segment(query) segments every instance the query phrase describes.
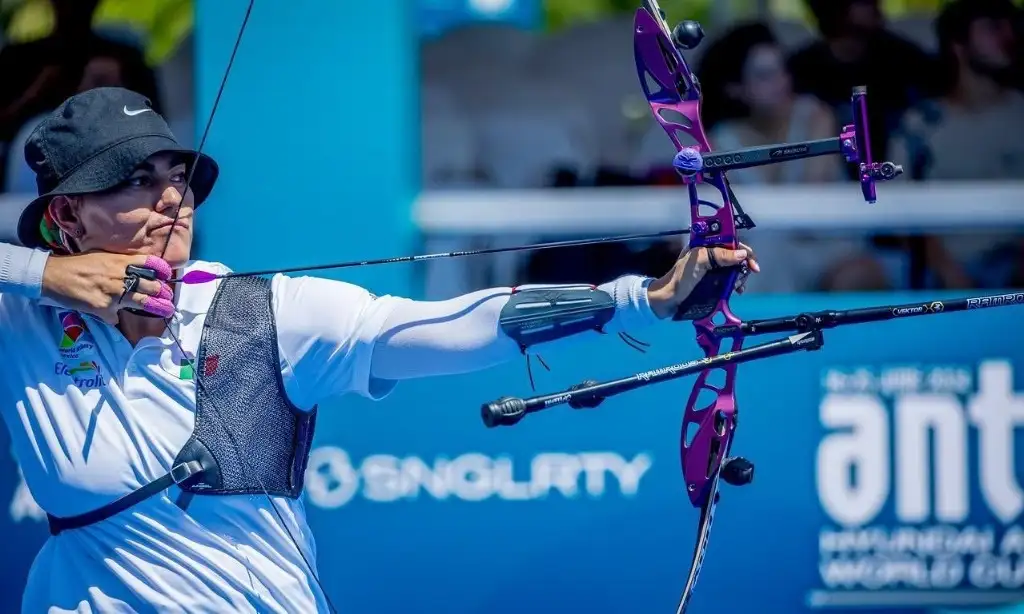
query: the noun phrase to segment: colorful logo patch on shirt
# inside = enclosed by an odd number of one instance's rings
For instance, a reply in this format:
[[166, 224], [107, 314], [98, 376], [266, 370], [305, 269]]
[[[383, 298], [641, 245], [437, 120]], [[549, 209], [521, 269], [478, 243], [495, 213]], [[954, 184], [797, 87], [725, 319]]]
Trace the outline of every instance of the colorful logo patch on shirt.
[[72, 312], [66, 312], [61, 315], [61, 323], [63, 331], [63, 335], [59, 347], [63, 349], [71, 349], [79, 339], [86, 331], [85, 324], [81, 317], [76, 313]]
[[63, 360], [69, 362], [79, 361], [93, 357], [96, 351], [96, 345], [87, 328], [86, 324], [81, 315], [73, 311], [62, 311], [57, 314], [61, 330], [59, 334], [58, 349]]

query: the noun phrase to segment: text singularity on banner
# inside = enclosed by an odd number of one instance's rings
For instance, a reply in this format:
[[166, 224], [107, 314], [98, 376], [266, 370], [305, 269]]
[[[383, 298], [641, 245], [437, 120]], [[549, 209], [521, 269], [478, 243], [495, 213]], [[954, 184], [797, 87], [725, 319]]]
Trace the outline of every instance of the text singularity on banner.
[[306, 476], [306, 494], [311, 504], [324, 508], [339, 508], [357, 497], [374, 502], [391, 502], [425, 497], [440, 500], [481, 501], [494, 498], [515, 501], [534, 500], [557, 494], [567, 498], [587, 497], [601, 498], [610, 490], [628, 498], [637, 495], [642, 478], [652, 466], [652, 456], [641, 452], [628, 459], [616, 452], [551, 452], [534, 454], [522, 467], [509, 456], [493, 457], [479, 453], [466, 453], [450, 458], [439, 457], [429, 461], [419, 456], [370, 455], [355, 464], [346, 450], [324, 445], [311, 451]]

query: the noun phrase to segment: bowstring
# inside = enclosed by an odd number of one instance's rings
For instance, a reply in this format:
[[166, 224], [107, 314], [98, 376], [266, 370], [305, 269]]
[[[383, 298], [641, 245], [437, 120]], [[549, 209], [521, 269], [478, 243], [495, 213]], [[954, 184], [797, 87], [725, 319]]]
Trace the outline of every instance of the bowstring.
[[[251, 466], [232, 430], [228, 428], [219, 409], [207, 392], [202, 383], [201, 374], [197, 368], [194, 359], [189, 356], [179, 338], [172, 330], [172, 318], [163, 319], [165, 332], [170, 336], [181, 355], [195, 375], [198, 407], [198, 392], [205, 394], [221, 428], [228, 437], [238, 456], [249, 475], [254, 478], [281, 525], [284, 529], [310, 574], [332, 613], [337, 611], [315, 569], [285, 519], [258, 473]], [[231, 71], [252, 12], [255, 0], [249, 0], [246, 11], [234, 43], [225, 72], [222, 78], [208, 119], [187, 176], [184, 190], [181, 196], [181, 203], [176, 209], [160, 258], [164, 258], [179, 219], [183, 203], [191, 186], [200, 157], [207, 140]]]

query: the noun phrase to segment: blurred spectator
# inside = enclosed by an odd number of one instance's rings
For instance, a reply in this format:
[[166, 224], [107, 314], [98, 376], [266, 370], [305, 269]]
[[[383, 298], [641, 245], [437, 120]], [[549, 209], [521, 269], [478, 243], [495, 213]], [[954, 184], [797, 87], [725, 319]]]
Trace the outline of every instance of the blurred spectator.
[[878, 0], [806, 0], [824, 39], [812, 43], [794, 53], [789, 61], [796, 91], [815, 95], [839, 113], [841, 123], [850, 123], [849, 104], [852, 87], [868, 85], [869, 118], [872, 153], [875, 159], [885, 159], [889, 138], [889, 133], [905, 110], [922, 98], [935, 92], [937, 88], [937, 71], [934, 59], [917, 46], [887, 30]]
[[1024, 179], [1024, 95], [1008, 85], [1013, 74], [1016, 43], [1013, 25], [1017, 10], [1009, 0], [955, 0], [944, 8], [936, 23], [941, 58], [946, 78], [945, 86], [938, 98], [925, 101], [906, 114], [894, 143], [892, 158], [902, 162], [915, 180]]
[[[35, 172], [30, 168], [24, 158], [24, 145], [32, 131], [46, 115], [45, 111], [24, 121], [17, 133], [10, 143], [6, 164], [6, 172], [4, 182], [4, 191], [11, 193], [30, 193], [36, 190]], [[89, 59], [82, 70], [81, 77], [76, 89], [76, 93], [99, 87], [125, 87], [125, 67], [120, 58], [106, 55], [98, 55]]]
[[[49, 36], [31, 42], [7, 46], [0, 50], [0, 80], [5, 85], [0, 92], [0, 141], [9, 142], [27, 120], [56, 108], [63, 100], [79, 91], [87, 74], [89, 79], [108, 83], [114, 76], [110, 69], [116, 64], [121, 84], [150, 98], [158, 112], [160, 105], [154, 73], [146, 64], [141, 50], [128, 45], [103, 38], [92, 30], [92, 18], [100, 0], [50, 0], [54, 13], [54, 30]], [[90, 65], [93, 58], [106, 58], [102, 65]]]
[[[1014, 62], [1018, 43], [1014, 30], [1014, 21], [1020, 14], [1010, 0], [956, 0], [945, 6], [935, 23], [946, 81], [940, 96], [922, 103], [906, 114], [893, 144], [893, 158], [902, 161], [914, 180], [1015, 180], [1024, 178], [1024, 95], [1010, 86], [1015, 72]], [[1012, 278], [1021, 274], [1008, 269], [1008, 263], [1022, 263], [1018, 233], [975, 233], [950, 237], [946, 242], [930, 236], [922, 267], [935, 271], [940, 285], [946, 287], [1004, 287], [1018, 283]], [[956, 262], [965, 263], [963, 271]]]
[[[760, 22], [735, 27], [713, 42], [706, 51], [698, 71], [704, 94], [704, 119], [710, 127], [709, 139], [716, 150], [729, 150], [780, 143], [835, 137], [839, 132], [835, 119], [829, 108], [812, 96], [795, 95], [791, 77], [787, 69], [783, 51], [769, 28]], [[730, 172], [729, 177], [733, 183], [818, 183], [840, 180], [842, 167], [836, 156], [824, 156], [780, 164]]]

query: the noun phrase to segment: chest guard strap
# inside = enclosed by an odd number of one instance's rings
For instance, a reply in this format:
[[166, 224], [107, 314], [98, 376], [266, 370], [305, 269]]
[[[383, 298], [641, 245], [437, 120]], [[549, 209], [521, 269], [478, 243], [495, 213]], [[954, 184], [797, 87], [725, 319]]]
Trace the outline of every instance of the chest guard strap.
[[[113, 501], [101, 507], [82, 514], [70, 517], [58, 517], [47, 514], [50, 535], [57, 535], [64, 531], [84, 527], [107, 519], [120, 513], [165, 490], [175, 484], [181, 487], [197, 479], [205, 468], [198, 462], [191, 462], [174, 466], [170, 472], [138, 489]], [[182, 496], [177, 502], [180, 508], [186, 506], [186, 497]]]
[[556, 286], [534, 286], [515, 289], [499, 315], [499, 324], [506, 335], [517, 342], [524, 351], [530, 346], [566, 337], [590, 330], [600, 331], [615, 316], [616, 302], [610, 294], [591, 285], [560, 285]]

